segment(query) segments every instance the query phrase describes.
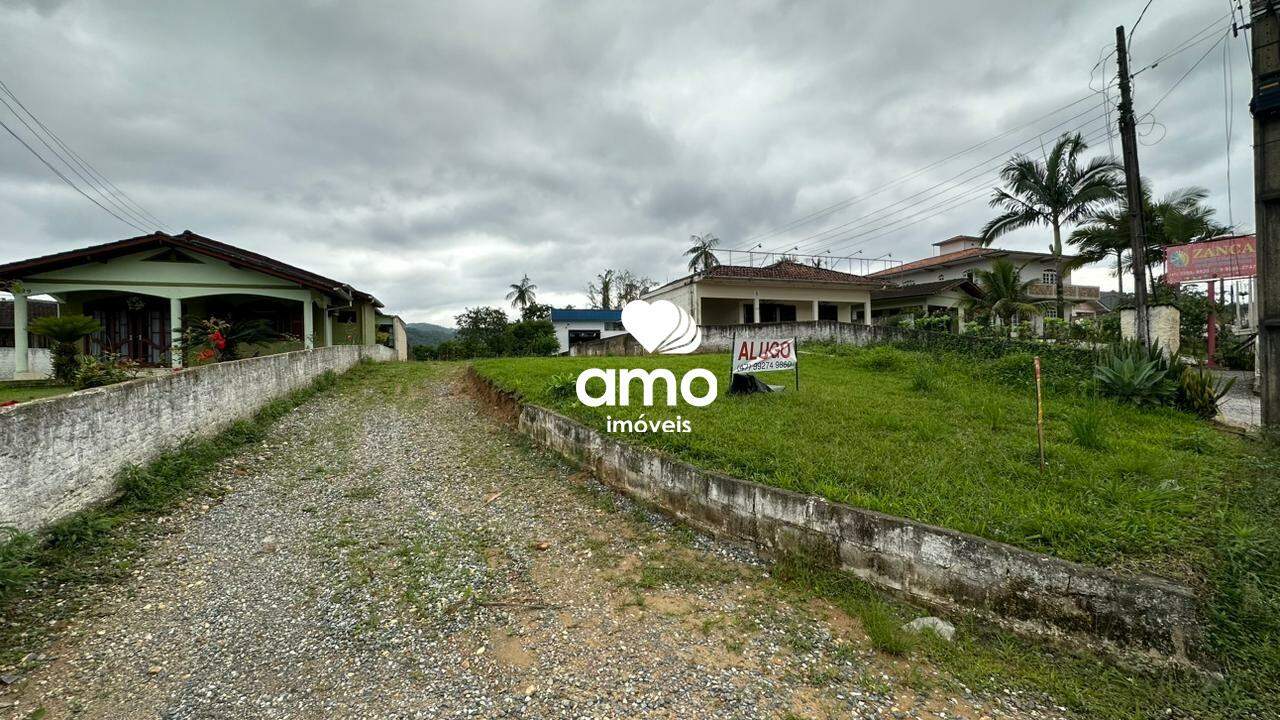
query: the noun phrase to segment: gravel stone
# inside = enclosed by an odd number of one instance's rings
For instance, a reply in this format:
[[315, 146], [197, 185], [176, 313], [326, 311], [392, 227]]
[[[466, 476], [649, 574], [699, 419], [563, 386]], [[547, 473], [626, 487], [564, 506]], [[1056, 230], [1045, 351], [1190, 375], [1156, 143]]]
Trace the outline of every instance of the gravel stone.
[[725, 544], [691, 532], [601, 486], [584, 473], [530, 446], [461, 391], [459, 366], [411, 363], [374, 367], [292, 411], [261, 442], [225, 462], [213, 481], [227, 491], [217, 499], [194, 498], [165, 521], [170, 532], [151, 543], [130, 580], [102, 590], [102, 599], [68, 623], [45, 653], [23, 667], [15, 684], [0, 690], [0, 717], [24, 718], [43, 707], [46, 718], [559, 718], [1066, 718], [1048, 699], [1023, 692], [977, 693], [943, 677], [924, 661], [887, 658], [872, 649], [857, 620], [824, 602], [788, 602], [749, 548]]

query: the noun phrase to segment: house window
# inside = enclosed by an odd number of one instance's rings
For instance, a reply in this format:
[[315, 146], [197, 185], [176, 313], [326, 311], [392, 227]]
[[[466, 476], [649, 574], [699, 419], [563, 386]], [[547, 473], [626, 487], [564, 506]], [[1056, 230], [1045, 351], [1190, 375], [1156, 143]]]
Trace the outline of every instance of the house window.
[[621, 322], [605, 322], [605, 331], [623, 331], [625, 328]]
[[1058, 275], [1056, 270], [1050, 269], [1046, 269], [1042, 271], [1042, 284], [1053, 285], [1056, 284]]
[[1058, 313], [1056, 306], [1048, 306], [1044, 311], [1044, 317], [1049, 318], [1058, 318]]
[[972, 281], [974, 280], [974, 271], [975, 270], [971, 269], [964, 272], [964, 276], [967, 280]]
[[818, 310], [818, 320], [831, 321], [838, 321], [838, 306], [834, 304], [824, 303], [819, 303]]

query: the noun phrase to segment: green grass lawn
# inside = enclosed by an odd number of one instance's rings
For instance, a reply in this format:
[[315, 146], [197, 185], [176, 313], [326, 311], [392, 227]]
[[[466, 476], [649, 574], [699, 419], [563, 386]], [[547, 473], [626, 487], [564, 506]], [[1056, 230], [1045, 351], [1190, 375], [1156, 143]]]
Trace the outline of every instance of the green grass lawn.
[[[924, 521], [1074, 560], [1102, 565], [1133, 565], [1180, 578], [1203, 545], [1203, 518], [1218, 506], [1228, 470], [1241, 454], [1244, 441], [1173, 410], [1145, 410], [1071, 395], [1046, 396], [1046, 470], [1039, 469], [1033, 393], [982, 379], [976, 363], [885, 349], [840, 356], [803, 355], [799, 393], [789, 372], [764, 378], [788, 388], [779, 394], [726, 397], [728, 355], [621, 358], [527, 358], [478, 361], [477, 370], [503, 387], [604, 430], [606, 417], [659, 419], [679, 415], [692, 421], [692, 433], [629, 433], [625, 440], [657, 447], [706, 468], [874, 510]], [[706, 367], [720, 374], [720, 397], [708, 407], [583, 407], [571, 391], [566, 399], [552, 396], [553, 381], [571, 379], [586, 367], [668, 367], [678, 374], [692, 367]]]
[[[777, 395], [727, 397], [728, 355], [605, 358], [530, 358], [475, 361], [476, 370], [500, 386], [604, 431], [606, 417], [660, 419], [681, 415], [692, 422], [691, 433], [628, 433], [621, 439], [665, 450], [698, 466], [972, 533], [1069, 559], [1123, 570], [1159, 574], [1189, 583], [1197, 591], [1207, 627], [1207, 647], [1223, 676], [1215, 681], [1198, 674], [1159, 671], [1131, 673], [1090, 654], [1032, 644], [968, 623], [967, 640], [940, 653], [954, 674], [970, 683], [1003, 683], [1047, 690], [1087, 716], [1115, 718], [1168, 717], [1165, 708], [1180, 708], [1179, 717], [1264, 717], [1280, 706], [1280, 454], [1273, 443], [1243, 439], [1174, 409], [1139, 409], [1067, 390], [1045, 393], [1046, 470], [1040, 471], [1029, 358], [1014, 354], [990, 360], [892, 349], [812, 346], [802, 357], [801, 390], [793, 391], [789, 372], [764, 378], [788, 388]], [[721, 396], [708, 407], [583, 407], [576, 399], [571, 382], [583, 368], [668, 368], [677, 373], [703, 366], [719, 374]], [[856, 606], [864, 589], [845, 574], [819, 569], [788, 573], [804, 591]], [[1076, 388], [1089, 371], [1058, 360], [1047, 365], [1049, 387]]]
[[68, 386], [51, 386], [15, 387], [9, 386], [4, 383], [0, 383], [0, 403], [11, 401], [24, 402], [36, 399], [64, 394], [71, 392], [75, 389]]

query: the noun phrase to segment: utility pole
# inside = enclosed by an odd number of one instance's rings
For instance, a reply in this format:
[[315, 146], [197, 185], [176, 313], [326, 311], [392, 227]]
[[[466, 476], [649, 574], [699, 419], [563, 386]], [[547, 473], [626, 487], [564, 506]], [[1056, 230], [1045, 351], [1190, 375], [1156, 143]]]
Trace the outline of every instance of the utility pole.
[[1119, 25], [1116, 29], [1116, 49], [1119, 79], [1120, 101], [1118, 108], [1119, 131], [1121, 136], [1130, 229], [1132, 269], [1134, 278], [1135, 312], [1135, 331], [1137, 339], [1144, 347], [1150, 345], [1149, 318], [1147, 301], [1144, 209], [1137, 149], [1136, 130], [1131, 92], [1131, 83], [1124, 27]]
[[1253, 98], [1250, 104], [1254, 120], [1257, 284], [1254, 300], [1258, 308], [1257, 360], [1259, 369], [1262, 425], [1264, 429], [1280, 429], [1280, 52], [1280, 23], [1273, 0], [1254, 0], [1251, 4]]

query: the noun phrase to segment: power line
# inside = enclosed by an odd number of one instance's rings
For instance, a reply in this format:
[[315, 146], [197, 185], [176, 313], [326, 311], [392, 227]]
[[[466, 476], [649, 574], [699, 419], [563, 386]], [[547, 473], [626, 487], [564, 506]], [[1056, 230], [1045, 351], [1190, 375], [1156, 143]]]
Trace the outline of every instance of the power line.
[[21, 137], [7, 124], [0, 120], [0, 127], [2, 127], [56, 175], [66, 183], [86, 198], [115, 218], [141, 232], [147, 232], [145, 229], [122, 217], [86, 193], [49, 162], [37, 151]]
[[888, 189], [929, 170], [1044, 120], [1085, 101], [1093, 97], [1091, 93], [1042, 115], [1028, 122], [1010, 129], [960, 150], [860, 195], [856, 195], [822, 209], [815, 211], [770, 230], [744, 239], [742, 243], [756, 241], [778, 235], [816, 219], [875, 196]]
[[1224, 43], [1223, 48], [1223, 57], [1222, 61], [1224, 92], [1224, 108], [1226, 183], [1229, 225], [1234, 226], [1231, 178], [1231, 151], [1233, 124], [1234, 100], [1233, 71], [1230, 58], [1230, 43]]
[[163, 229], [169, 229], [166, 224], [135, 201], [71, 148], [37, 116], [30, 110], [4, 82], [0, 79], [0, 90], [17, 104], [36, 125], [82, 169], [83, 173], [55, 148], [50, 146], [38, 132], [2, 97], [0, 100], [29, 131], [70, 169], [86, 183], [100, 196], [132, 219], [144, 225], [152, 223]]
[[[828, 249], [840, 247], [846, 248], [865, 243], [900, 231], [905, 228], [944, 214], [981, 198], [991, 191], [984, 181], [980, 186], [972, 188], [954, 197], [943, 199], [916, 212], [872, 228], [836, 239]], [[1111, 129], [1101, 128], [1090, 133], [1085, 139], [1086, 143], [1100, 139]]]
[[1130, 73], [1131, 79], [1146, 70], [1153, 69], [1166, 60], [1183, 52], [1213, 37], [1212, 30], [1221, 28], [1222, 22], [1228, 18], [1230, 13], [1220, 16], [1171, 49], [1144, 66]]
[[1133, 36], [1138, 26], [1141, 22], [1151, 5], [1153, 0], [1147, 0], [1147, 1], [1137, 19], [1133, 24], [1130, 29], [1126, 44], [1126, 46], [1131, 52]]
[[[999, 166], [1010, 154], [1015, 152], [1022, 146], [1040, 139], [1043, 135], [1086, 115], [1092, 116], [1065, 132], [1071, 132], [1087, 126], [1105, 115], [1096, 108], [1090, 108], [1047, 129], [1036, 135], [964, 169], [952, 176], [903, 198], [846, 222], [802, 238], [795, 243], [797, 247], [815, 241], [819, 247], [825, 242], [833, 239], [833, 234], [838, 235], [851, 229], [871, 218], [953, 182], [962, 185], [982, 176]], [[902, 210], [890, 214], [911, 210], [910, 205]], [[952, 191], [953, 187], [943, 192]]]
[[1179, 78], [1173, 85], [1169, 87], [1163, 95], [1159, 98], [1155, 104], [1144, 113], [1143, 117], [1151, 115], [1176, 88], [1182, 83], [1217, 46], [1225, 40], [1230, 31], [1228, 30], [1220, 35], [1217, 41], [1206, 50]]

